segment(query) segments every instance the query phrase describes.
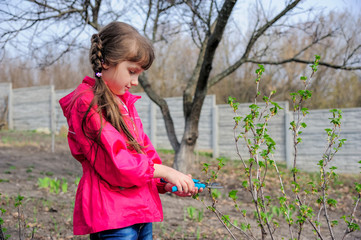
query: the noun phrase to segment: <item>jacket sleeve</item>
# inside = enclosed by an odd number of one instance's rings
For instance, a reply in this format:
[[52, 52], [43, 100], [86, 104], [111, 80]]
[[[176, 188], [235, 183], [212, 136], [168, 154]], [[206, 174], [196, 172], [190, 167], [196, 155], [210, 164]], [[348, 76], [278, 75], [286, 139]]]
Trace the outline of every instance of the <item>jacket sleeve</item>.
[[[145, 148], [144, 149], [145, 154], [147, 155], [149, 159], [151, 159], [153, 163], [158, 164], [162, 164], [162, 162], [159, 156], [150, 140], [148, 136], [144, 133], [143, 127], [142, 125], [139, 127], [143, 128], [141, 130], [143, 143]], [[155, 182], [159, 193], [166, 193], [165, 188], [164, 188], [166, 183], [161, 182], [159, 177], [152, 180]]]
[[130, 151], [127, 147], [127, 139], [125, 135], [120, 133], [109, 123], [105, 121], [105, 119], [96, 112], [94, 106], [87, 115], [85, 132], [94, 136], [96, 132], [98, 132], [101, 126], [100, 117], [102, 118], [102, 129], [100, 137], [100, 144], [97, 144], [87, 138], [83, 133], [82, 126], [83, 117], [90, 104], [80, 97], [76, 101], [74, 106], [73, 106], [69, 121], [69, 130], [73, 131], [76, 142], [81, 151], [90, 164], [101, 177], [112, 186], [118, 186], [127, 188], [135, 186], [141, 186], [152, 180], [154, 171], [154, 162], [145, 154], [139, 154], [134, 151]]

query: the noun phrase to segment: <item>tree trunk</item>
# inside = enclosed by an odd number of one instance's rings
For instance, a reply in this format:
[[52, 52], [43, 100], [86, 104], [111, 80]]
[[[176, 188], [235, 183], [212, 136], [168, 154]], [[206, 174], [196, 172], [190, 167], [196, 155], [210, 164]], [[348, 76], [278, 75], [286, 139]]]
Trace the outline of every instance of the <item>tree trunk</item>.
[[191, 118], [186, 118], [185, 123], [185, 127], [184, 132], [179, 148], [175, 151], [175, 155], [173, 164], [173, 168], [174, 168], [184, 173], [188, 173], [188, 171], [187, 167], [190, 167], [193, 161], [194, 155], [194, 151], [195, 147], [198, 137], [198, 128], [199, 118], [194, 118], [194, 116]]
[[177, 170], [186, 174], [188, 173], [188, 168], [186, 167], [190, 167], [194, 157], [194, 151], [195, 145], [189, 145], [182, 141], [179, 149], [175, 154], [174, 159], [173, 168], [177, 169]]

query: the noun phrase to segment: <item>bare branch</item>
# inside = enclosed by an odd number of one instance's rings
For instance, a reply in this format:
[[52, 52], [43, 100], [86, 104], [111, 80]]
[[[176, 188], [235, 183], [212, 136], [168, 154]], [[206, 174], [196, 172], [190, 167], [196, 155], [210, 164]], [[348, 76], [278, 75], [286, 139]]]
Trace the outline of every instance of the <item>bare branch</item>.
[[[314, 63], [312, 61], [295, 58], [288, 58], [290, 59], [286, 59], [277, 61], [268, 61], [256, 60], [248, 59], [243, 61], [246, 62], [253, 63], [257, 64], [274, 65], [279, 65], [287, 63], [294, 62], [305, 64], [310, 64]], [[361, 66], [357, 66], [353, 67], [352, 66], [348, 66], [333, 64], [325, 62], [320, 61], [319, 64], [320, 65], [325, 66], [329, 68], [344, 70], [350, 71], [357, 70], [361, 70]]]
[[288, 5], [278, 14], [270, 21], [268, 21], [262, 26], [256, 30], [252, 32], [252, 35], [249, 40], [245, 50], [242, 56], [238, 61], [228, 68], [219, 74], [218, 74], [209, 81], [208, 88], [209, 88], [223, 79], [227, 76], [234, 72], [237, 69], [244, 63], [245, 63], [254, 45], [259, 38], [276, 22], [290, 11], [297, 6], [297, 4], [302, 0], [297, 0], [295, 1], [294, 1]]

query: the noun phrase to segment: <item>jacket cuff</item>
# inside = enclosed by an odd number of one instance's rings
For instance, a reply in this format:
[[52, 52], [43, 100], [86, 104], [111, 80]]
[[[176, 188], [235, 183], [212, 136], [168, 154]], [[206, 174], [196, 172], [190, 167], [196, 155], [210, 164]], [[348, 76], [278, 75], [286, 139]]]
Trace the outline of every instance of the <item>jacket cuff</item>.
[[155, 169], [154, 166], [154, 162], [151, 160], [149, 160], [148, 162], [149, 166], [148, 164], [148, 169], [146, 174], [149, 179], [152, 179], [154, 177], [154, 173]]
[[155, 178], [157, 188], [159, 193], [162, 194], [166, 193], [167, 191], [165, 189], [165, 185], [168, 183], [164, 182], [163, 182], [159, 179], [161, 178], [157, 178], [156, 180]]

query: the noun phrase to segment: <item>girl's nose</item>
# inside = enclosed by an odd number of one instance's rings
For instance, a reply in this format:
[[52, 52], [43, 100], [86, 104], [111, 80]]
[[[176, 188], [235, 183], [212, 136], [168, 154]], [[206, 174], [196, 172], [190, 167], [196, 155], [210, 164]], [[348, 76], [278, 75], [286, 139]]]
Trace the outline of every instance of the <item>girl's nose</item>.
[[138, 76], [134, 77], [131, 81], [131, 85], [133, 86], [137, 86], [139, 82], [138, 81]]

